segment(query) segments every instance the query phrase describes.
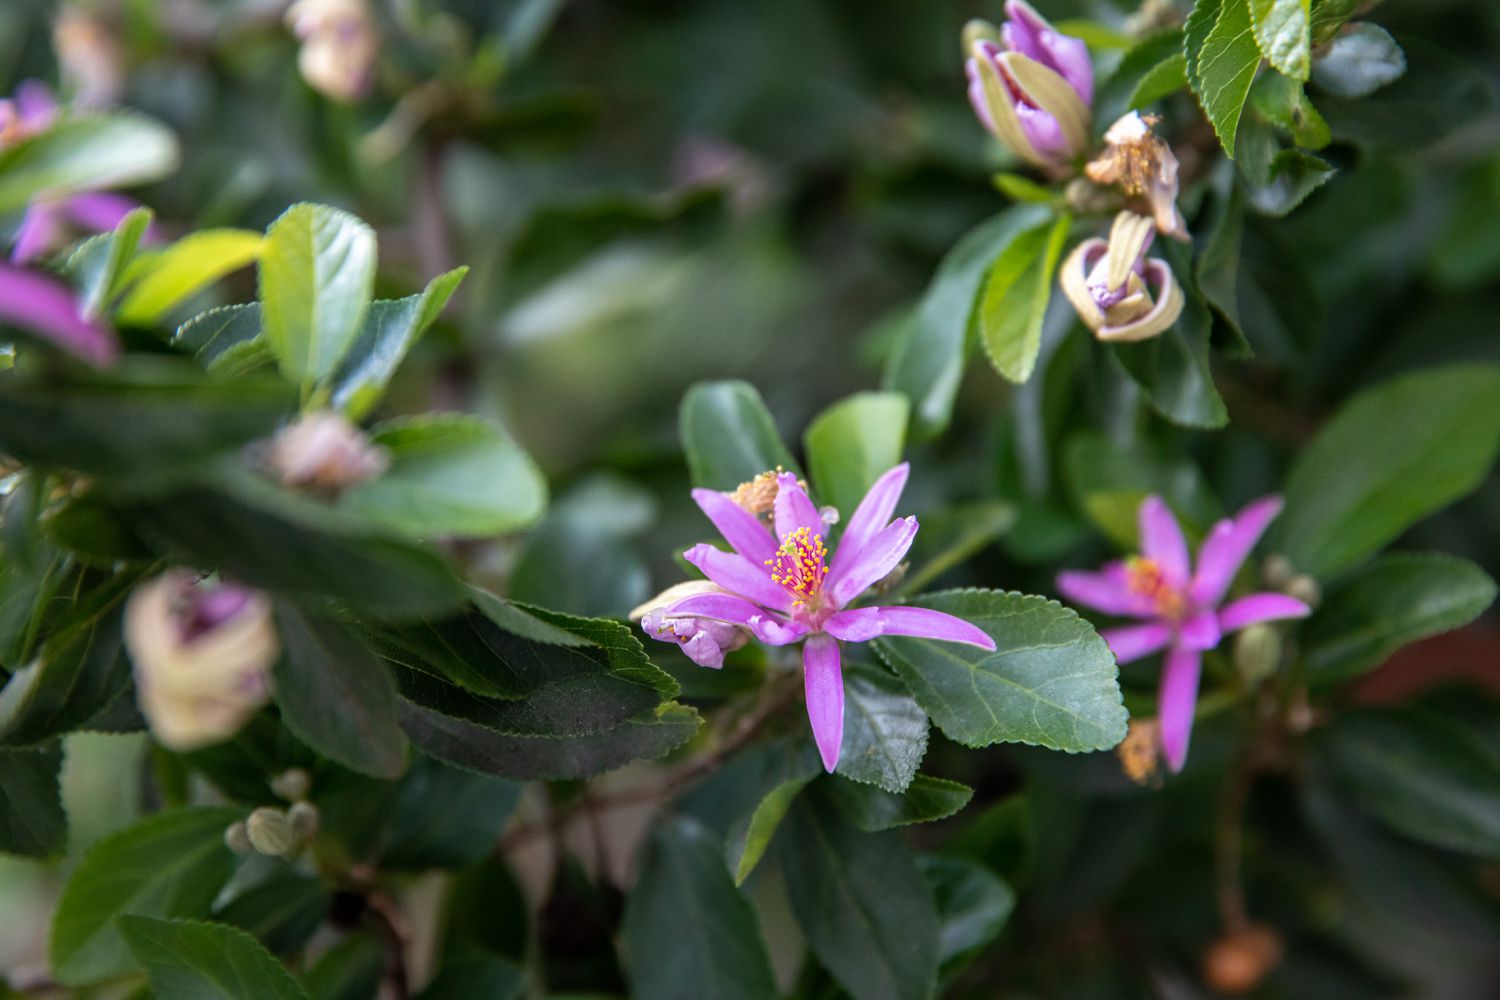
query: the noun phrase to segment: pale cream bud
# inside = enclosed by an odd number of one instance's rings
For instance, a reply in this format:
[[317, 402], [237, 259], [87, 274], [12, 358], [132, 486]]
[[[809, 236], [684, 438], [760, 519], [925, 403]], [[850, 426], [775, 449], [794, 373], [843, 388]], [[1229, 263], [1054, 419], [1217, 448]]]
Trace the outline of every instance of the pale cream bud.
[[298, 801], [288, 809], [287, 814], [293, 834], [299, 845], [304, 845], [316, 837], [320, 824], [320, 813], [314, 805], [305, 801]]
[[303, 800], [307, 797], [311, 784], [311, 779], [307, 771], [302, 768], [292, 768], [272, 779], [269, 784], [273, 792], [283, 799], [292, 802], [298, 802]]
[[308, 85], [332, 99], [346, 103], [360, 100], [368, 94], [373, 82], [374, 65], [379, 49], [379, 39], [371, 13], [364, 0], [299, 0], [287, 10], [286, 21], [302, 43], [298, 61], [299, 70]]
[[1248, 627], [1236, 634], [1233, 647], [1233, 661], [1238, 672], [1247, 685], [1254, 686], [1274, 674], [1279, 666], [1281, 655], [1281, 637], [1276, 628], [1268, 624], [1260, 623]]
[[256, 851], [248, 836], [246, 823], [242, 821], [236, 821], [226, 828], [224, 835], [224, 842], [231, 851], [238, 855], [247, 856]]
[[272, 807], [259, 807], [251, 813], [246, 823], [246, 829], [249, 841], [259, 853], [270, 856], [287, 857], [294, 853], [302, 845], [286, 812]]
[[377, 477], [389, 467], [389, 457], [385, 450], [371, 444], [365, 433], [340, 413], [325, 410], [308, 413], [278, 432], [265, 449], [263, 463], [268, 472], [285, 486], [316, 492], [334, 494]]

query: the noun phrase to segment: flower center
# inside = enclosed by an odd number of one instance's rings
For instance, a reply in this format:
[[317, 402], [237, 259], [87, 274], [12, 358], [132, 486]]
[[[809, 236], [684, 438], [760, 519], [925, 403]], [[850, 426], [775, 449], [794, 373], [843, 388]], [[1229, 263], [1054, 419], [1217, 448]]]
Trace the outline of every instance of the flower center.
[[795, 608], [804, 608], [817, 601], [823, 581], [829, 571], [824, 561], [828, 553], [821, 536], [815, 535], [806, 527], [800, 527], [785, 538], [775, 556], [764, 564], [770, 568], [772, 580], [793, 596]]
[[1187, 607], [1187, 602], [1182, 590], [1175, 586], [1155, 560], [1142, 557], [1129, 559], [1127, 566], [1127, 585], [1132, 592], [1143, 596], [1150, 600], [1160, 616], [1173, 620], [1181, 620]]

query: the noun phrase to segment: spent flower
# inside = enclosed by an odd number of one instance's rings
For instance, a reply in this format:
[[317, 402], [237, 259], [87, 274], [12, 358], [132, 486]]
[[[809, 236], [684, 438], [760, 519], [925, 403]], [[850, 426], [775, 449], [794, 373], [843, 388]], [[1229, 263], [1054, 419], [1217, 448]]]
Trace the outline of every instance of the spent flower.
[[363, 99], [370, 91], [374, 77], [374, 66], [379, 47], [379, 40], [372, 14], [365, 0], [299, 0], [287, 10], [286, 22], [302, 44], [298, 56], [299, 71], [309, 86], [333, 100], [349, 103]]
[[1059, 285], [1081, 319], [1094, 332], [1097, 339], [1107, 342], [1134, 342], [1156, 337], [1175, 323], [1184, 306], [1185, 297], [1166, 261], [1146, 256], [1155, 233], [1151, 220], [1127, 210], [1116, 215], [1108, 239], [1094, 238], [1081, 242], [1059, 268]]
[[883, 635], [917, 636], [995, 649], [994, 641], [979, 628], [959, 618], [933, 610], [902, 606], [850, 606], [900, 564], [918, 531], [915, 517], [891, 519], [910, 472], [904, 462], [880, 476], [857, 507], [834, 552], [827, 544], [828, 523], [792, 473], [779, 473], [770, 526], [735, 502], [733, 495], [706, 489], [693, 490], [693, 499], [730, 545], [732, 552], [701, 543], [684, 554], [717, 589], [685, 597], [657, 609], [645, 632], [652, 637], [681, 642], [680, 635], [658, 635], [654, 627], [675, 621], [716, 622], [744, 629], [766, 645], [802, 644], [807, 711], [816, 743], [827, 771], [835, 770], [842, 740], [844, 700], [841, 643], [865, 642]]
[[1139, 508], [1141, 555], [1108, 564], [1099, 572], [1064, 571], [1056, 578], [1059, 591], [1069, 600], [1108, 614], [1141, 619], [1146, 623], [1103, 630], [1101, 634], [1121, 664], [1167, 649], [1157, 703], [1161, 747], [1171, 771], [1180, 771], [1186, 758], [1197, 698], [1203, 652], [1218, 647], [1223, 636], [1262, 622], [1305, 617], [1311, 610], [1303, 601], [1281, 593], [1257, 593], [1224, 603], [1232, 581], [1253, 547], [1283, 505], [1275, 495], [1254, 501], [1234, 517], [1219, 521], [1204, 539], [1194, 567], [1180, 525], [1160, 497], [1150, 495]]
[[1104, 135], [1106, 147], [1102, 153], [1086, 165], [1085, 174], [1091, 180], [1102, 185], [1118, 185], [1129, 198], [1142, 199], [1161, 234], [1184, 241], [1189, 239], [1185, 221], [1177, 205], [1179, 190], [1179, 162], [1169, 146], [1151, 131], [1157, 119], [1131, 111], [1113, 123]]

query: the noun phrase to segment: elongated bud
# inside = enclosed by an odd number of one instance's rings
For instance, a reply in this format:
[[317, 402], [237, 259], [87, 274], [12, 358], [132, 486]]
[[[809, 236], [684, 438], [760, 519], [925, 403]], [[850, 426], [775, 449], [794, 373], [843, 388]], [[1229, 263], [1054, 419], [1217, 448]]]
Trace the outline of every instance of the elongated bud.
[[1280, 663], [1282, 643], [1279, 632], [1272, 626], [1263, 623], [1253, 625], [1240, 631], [1235, 637], [1233, 649], [1233, 661], [1239, 674], [1247, 686], [1255, 686], [1275, 673]]
[[290, 802], [298, 802], [306, 799], [311, 786], [311, 779], [307, 771], [301, 768], [292, 768], [270, 780], [271, 790], [280, 797]]
[[224, 835], [224, 842], [231, 851], [240, 856], [247, 856], [255, 852], [255, 848], [249, 839], [247, 831], [247, 824], [243, 821], [236, 821], [226, 828]]
[[287, 857], [294, 853], [301, 846], [287, 813], [273, 807], [260, 807], [253, 811], [246, 822], [246, 831], [250, 842], [259, 853], [270, 856]]

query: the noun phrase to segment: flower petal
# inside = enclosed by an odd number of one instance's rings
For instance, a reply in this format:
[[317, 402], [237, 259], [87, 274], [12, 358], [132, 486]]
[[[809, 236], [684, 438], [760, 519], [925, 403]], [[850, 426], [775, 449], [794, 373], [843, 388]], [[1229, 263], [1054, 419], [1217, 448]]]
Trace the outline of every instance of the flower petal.
[[829, 618], [823, 628], [827, 633], [845, 641], [858, 642], [867, 641], [881, 635], [910, 636], [966, 644], [992, 651], [996, 648], [994, 640], [980, 628], [956, 616], [934, 610], [904, 606], [878, 606], [840, 611]]
[[17, 264], [27, 264], [45, 256], [50, 250], [62, 242], [61, 226], [57, 208], [48, 202], [36, 202], [27, 209], [15, 237], [10, 258], [11, 262]]
[[1169, 767], [1175, 773], [1181, 770], [1186, 758], [1194, 719], [1201, 668], [1201, 652], [1174, 645], [1167, 653], [1159, 691], [1158, 710], [1162, 748]]
[[[88, 192], [69, 197], [60, 206], [60, 210], [79, 228], [94, 233], [103, 233], [113, 231], [127, 214], [141, 207], [140, 203], [126, 196], [109, 192]], [[147, 232], [146, 241], [151, 242], [154, 238], [154, 232]]]
[[1223, 632], [1235, 631], [1260, 622], [1307, 617], [1312, 609], [1302, 601], [1284, 594], [1267, 592], [1250, 595], [1230, 603], [1219, 612], [1218, 623]]
[[1189, 618], [1179, 626], [1179, 638], [1182, 645], [1190, 649], [1201, 651], [1216, 647], [1221, 639], [1221, 629], [1216, 615], [1212, 610], [1200, 612]]
[[1176, 518], [1159, 496], [1151, 495], [1143, 501], [1139, 510], [1139, 521], [1141, 552], [1144, 557], [1154, 561], [1168, 579], [1175, 584], [1186, 583], [1190, 575], [1189, 557], [1187, 545]]
[[870, 539], [890, 523], [909, 476], [909, 464], [903, 462], [893, 467], [876, 480], [860, 502], [844, 529], [830, 567], [830, 575], [842, 575], [847, 566]]
[[777, 537], [784, 540], [799, 528], [806, 527], [812, 535], [821, 536], [824, 532], [825, 527], [817, 509], [793, 474], [783, 472], [777, 476], [778, 491], [774, 504], [774, 519]]
[[754, 616], [747, 623], [758, 640], [768, 645], [777, 646], [787, 645], [798, 641], [807, 636], [810, 630], [806, 625], [796, 621], [784, 621], [770, 613]]
[[766, 609], [752, 602], [731, 594], [711, 593], [693, 595], [667, 605], [661, 609], [664, 618], [685, 617], [707, 618], [729, 623], [747, 625], [751, 619], [763, 615]]
[[765, 568], [752, 563], [736, 553], [725, 552], [707, 544], [698, 544], [684, 553], [684, 558], [702, 572], [710, 580], [726, 590], [773, 610], [787, 611], [792, 600], [785, 590], [772, 582]]
[[734, 550], [751, 562], [762, 564], [774, 557], [777, 547], [776, 542], [767, 528], [760, 520], [736, 503], [725, 493], [708, 489], [694, 489], [691, 495], [699, 507]]
[[842, 608], [870, 586], [887, 576], [902, 560], [912, 544], [918, 529], [916, 517], [906, 517], [893, 522], [877, 533], [848, 560], [841, 573], [830, 572], [824, 583], [824, 589], [833, 607]]
[[1130, 589], [1125, 564], [1117, 561], [1105, 565], [1100, 572], [1064, 571], [1058, 574], [1056, 581], [1058, 591], [1069, 601], [1107, 614], [1138, 617], [1154, 617], [1155, 609], [1148, 598]]
[[1166, 647], [1173, 638], [1172, 629], [1165, 623], [1153, 622], [1146, 624], [1101, 630], [1100, 634], [1114, 654], [1118, 663], [1122, 664], [1134, 661]]
[[1252, 502], [1233, 518], [1218, 521], [1200, 548], [1197, 567], [1192, 586], [1192, 596], [1201, 606], [1217, 605], [1223, 598], [1239, 569], [1269, 524], [1281, 511], [1284, 501], [1278, 496], [1268, 496]]
[[844, 694], [838, 641], [829, 635], [816, 634], [808, 638], [803, 648], [805, 689], [807, 710], [816, 743], [826, 771], [832, 773], [837, 766], [843, 732]]
[[0, 263], [0, 321], [9, 322], [39, 334], [55, 345], [96, 365], [104, 365], [114, 360], [120, 349], [113, 331], [105, 326], [81, 319], [75, 297], [66, 286], [36, 272]]

